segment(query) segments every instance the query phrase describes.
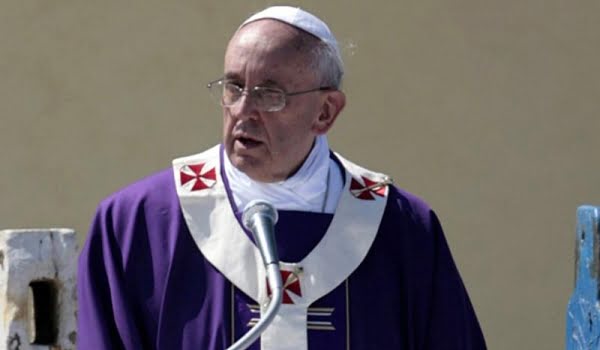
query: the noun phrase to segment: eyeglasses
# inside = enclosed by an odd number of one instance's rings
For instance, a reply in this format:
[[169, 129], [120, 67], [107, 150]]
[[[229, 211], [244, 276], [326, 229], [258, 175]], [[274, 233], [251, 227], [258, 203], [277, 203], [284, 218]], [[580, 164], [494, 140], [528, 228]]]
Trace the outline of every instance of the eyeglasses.
[[286, 105], [286, 97], [293, 96], [318, 91], [326, 91], [335, 89], [331, 87], [320, 87], [307, 90], [288, 93], [280, 89], [272, 87], [266, 87], [256, 86], [250, 89], [245, 88], [227, 79], [220, 79], [208, 83], [207, 86], [211, 95], [217, 101], [224, 107], [230, 107], [237, 103], [245, 93], [251, 98], [256, 108], [261, 111], [270, 112], [274, 112], [282, 110]]

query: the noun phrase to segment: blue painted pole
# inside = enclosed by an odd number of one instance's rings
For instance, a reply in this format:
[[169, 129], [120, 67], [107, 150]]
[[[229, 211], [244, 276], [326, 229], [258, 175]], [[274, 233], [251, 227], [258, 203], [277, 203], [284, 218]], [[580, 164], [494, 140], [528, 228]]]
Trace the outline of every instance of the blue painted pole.
[[600, 207], [586, 206], [580, 206], [577, 211], [576, 246], [575, 287], [567, 308], [566, 350], [600, 350], [600, 311], [599, 292], [600, 270]]

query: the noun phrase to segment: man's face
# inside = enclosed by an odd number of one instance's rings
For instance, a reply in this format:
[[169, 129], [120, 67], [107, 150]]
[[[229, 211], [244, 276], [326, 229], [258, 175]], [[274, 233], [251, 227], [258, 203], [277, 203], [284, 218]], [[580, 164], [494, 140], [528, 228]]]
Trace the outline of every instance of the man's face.
[[[232, 164], [255, 180], [266, 182], [272, 182], [284, 180], [296, 171], [309, 153], [316, 135], [322, 133], [316, 125], [323, 108], [326, 93], [313, 92], [286, 98], [287, 104], [282, 110], [275, 112], [267, 112], [258, 110], [250, 97], [245, 93], [236, 104], [223, 108], [224, 126], [223, 139], [226, 152]], [[299, 35], [296, 29], [280, 22], [272, 20], [261, 20], [246, 25], [234, 35], [228, 46], [225, 57], [225, 78], [246, 89], [251, 89], [257, 86], [278, 88], [287, 92], [301, 91], [319, 87], [319, 81], [314, 71], [310, 69], [309, 55], [292, 42]]]

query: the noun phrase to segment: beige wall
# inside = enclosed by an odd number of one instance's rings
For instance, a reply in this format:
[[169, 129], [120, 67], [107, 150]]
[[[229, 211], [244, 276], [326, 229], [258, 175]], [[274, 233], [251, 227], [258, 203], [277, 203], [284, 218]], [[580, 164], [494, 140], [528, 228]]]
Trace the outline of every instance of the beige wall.
[[[456, 259], [477, 310], [491, 349], [562, 349], [564, 345], [564, 313], [572, 286], [575, 210], [580, 203], [600, 204], [600, 106], [600, 3], [596, 1], [536, 0], [490, 0], [351, 2], [333, 1], [296, 2], [327, 20], [345, 49], [348, 106], [329, 138], [334, 148], [357, 162], [392, 175], [398, 185], [424, 197], [439, 213]], [[220, 112], [207, 96], [204, 83], [220, 75], [225, 41], [243, 18], [272, 1], [96, 1], [4, 1], [0, 3], [0, 228], [69, 226], [84, 234], [97, 202], [116, 189], [151, 172], [168, 166], [173, 157], [197, 152], [220, 141]]]

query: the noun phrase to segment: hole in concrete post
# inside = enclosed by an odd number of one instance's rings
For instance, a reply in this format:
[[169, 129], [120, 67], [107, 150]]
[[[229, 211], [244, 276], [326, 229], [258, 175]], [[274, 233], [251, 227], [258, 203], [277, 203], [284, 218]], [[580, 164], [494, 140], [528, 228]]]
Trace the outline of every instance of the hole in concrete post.
[[57, 338], [58, 330], [57, 319], [58, 321], [57, 289], [56, 284], [50, 280], [41, 280], [39, 281], [32, 281], [29, 285], [29, 297], [28, 301], [29, 317], [29, 333], [31, 343], [41, 345], [55, 345]]

